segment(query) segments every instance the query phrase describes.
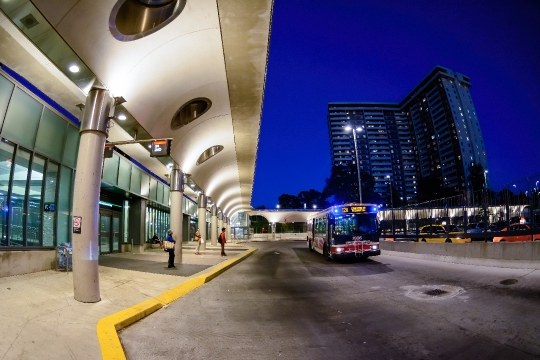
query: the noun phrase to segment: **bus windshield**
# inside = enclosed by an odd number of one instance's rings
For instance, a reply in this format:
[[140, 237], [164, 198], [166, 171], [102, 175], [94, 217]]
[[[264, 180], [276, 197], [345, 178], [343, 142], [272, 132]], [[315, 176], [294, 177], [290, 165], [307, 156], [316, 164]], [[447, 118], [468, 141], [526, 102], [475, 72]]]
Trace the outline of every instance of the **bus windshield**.
[[334, 229], [334, 241], [339, 244], [347, 241], [351, 241], [353, 237], [365, 235], [377, 234], [378, 230], [378, 226], [376, 214], [351, 214], [340, 216], [335, 218]]

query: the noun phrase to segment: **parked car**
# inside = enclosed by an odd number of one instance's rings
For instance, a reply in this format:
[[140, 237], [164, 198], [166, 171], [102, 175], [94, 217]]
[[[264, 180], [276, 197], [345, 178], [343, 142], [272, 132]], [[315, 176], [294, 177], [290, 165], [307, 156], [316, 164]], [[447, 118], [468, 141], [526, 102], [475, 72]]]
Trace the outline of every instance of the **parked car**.
[[[442, 225], [437, 224], [432, 226], [428, 225], [424, 226], [420, 229], [420, 233], [419, 242], [433, 242], [460, 243], [471, 242], [471, 238], [456, 237], [452, 237], [448, 236], [449, 235], [462, 234], [456, 226], [450, 225], [449, 228], [450, 231], [447, 232], [446, 227]], [[430, 237], [433, 235], [440, 235], [443, 237]], [[447, 236], [442, 236], [446, 234]]]
[[[540, 233], [532, 234], [515, 235], [511, 235], [496, 237], [493, 238], [493, 242], [521, 242], [530, 241], [534, 238], [534, 241], [540, 241]], [[510, 231], [506, 227], [501, 230], [502, 232], [511, 231], [511, 232], [516, 231], [523, 231], [530, 230], [531, 226], [528, 224], [515, 223], [510, 225]], [[536, 224], [533, 229], [540, 231], [540, 227]]]
[[483, 232], [485, 227], [483, 222], [478, 222], [480, 223], [469, 223], [467, 226], [467, 232], [470, 233], [479, 233]]

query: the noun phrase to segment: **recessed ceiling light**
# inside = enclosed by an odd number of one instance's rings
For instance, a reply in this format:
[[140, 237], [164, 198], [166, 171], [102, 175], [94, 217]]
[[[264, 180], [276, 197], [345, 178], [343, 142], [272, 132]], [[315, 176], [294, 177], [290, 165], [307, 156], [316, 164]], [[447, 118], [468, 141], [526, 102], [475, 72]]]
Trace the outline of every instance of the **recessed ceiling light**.
[[80, 71], [80, 68], [76, 65], [72, 65], [69, 67], [69, 71], [73, 73], [76, 73]]
[[127, 116], [126, 118], [126, 115], [122, 114], [119, 114], [117, 118], [120, 120], [126, 120]]

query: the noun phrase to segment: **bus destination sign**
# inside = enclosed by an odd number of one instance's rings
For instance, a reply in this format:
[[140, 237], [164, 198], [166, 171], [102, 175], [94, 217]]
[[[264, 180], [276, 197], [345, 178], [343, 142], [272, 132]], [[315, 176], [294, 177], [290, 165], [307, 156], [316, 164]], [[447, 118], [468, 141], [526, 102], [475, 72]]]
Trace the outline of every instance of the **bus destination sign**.
[[363, 213], [368, 211], [366, 207], [367, 206], [347, 206], [342, 208], [342, 212], [345, 213]]

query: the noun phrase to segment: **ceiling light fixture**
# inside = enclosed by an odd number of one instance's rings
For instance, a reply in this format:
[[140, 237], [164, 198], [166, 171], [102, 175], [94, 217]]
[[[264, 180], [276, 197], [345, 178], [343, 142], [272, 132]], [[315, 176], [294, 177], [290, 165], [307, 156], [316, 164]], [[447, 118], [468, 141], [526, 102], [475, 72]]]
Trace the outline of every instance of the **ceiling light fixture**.
[[69, 67], [69, 71], [73, 73], [76, 73], [80, 71], [80, 68], [76, 65], [72, 65]]
[[126, 118], [127, 118], [125, 114], [119, 114], [117, 118], [119, 119], [117, 120], [126, 120]]

